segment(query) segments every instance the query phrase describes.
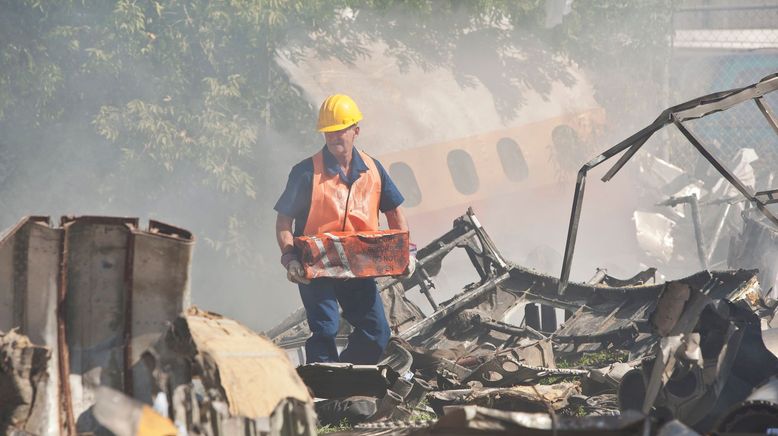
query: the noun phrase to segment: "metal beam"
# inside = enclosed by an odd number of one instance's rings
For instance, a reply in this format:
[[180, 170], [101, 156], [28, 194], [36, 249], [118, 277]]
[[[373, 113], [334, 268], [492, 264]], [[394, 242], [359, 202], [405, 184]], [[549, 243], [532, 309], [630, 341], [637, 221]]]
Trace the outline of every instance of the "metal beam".
[[508, 271], [499, 276], [494, 277], [474, 289], [464, 292], [448, 304], [429, 316], [421, 320], [398, 335], [402, 339], [409, 340], [416, 336], [422, 334], [439, 322], [450, 315], [457, 313], [480, 297], [493, 289], [511, 276]]
[[709, 152], [698, 138], [678, 119], [674, 117], [673, 122], [679, 130], [710, 164], [728, 181], [749, 200], [753, 202], [760, 211], [778, 227], [778, 218], [765, 208], [765, 204], [751, 194], [746, 186], [725, 167], [718, 159]]
[[691, 195], [680, 197], [671, 197], [667, 200], [658, 204], [659, 205], [673, 207], [679, 204], [687, 204], [690, 206], [694, 232], [696, 241], [698, 258], [702, 269], [707, 271], [708, 267], [708, 258], [703, 235], [701, 220], [699, 212], [699, 205], [696, 193]]
[[574, 252], [580, 218], [581, 210], [585, 188], [586, 175], [586, 171], [585, 167], [579, 171], [575, 189], [565, 249], [563, 260], [562, 270], [560, 274], [560, 278], [558, 290], [558, 294], [564, 294], [569, 278], [571, 267], [572, 259]]
[[698, 103], [692, 107], [673, 111], [673, 117], [680, 121], [686, 121], [691, 119], [700, 118], [713, 113], [723, 111], [743, 102], [760, 97], [778, 89], [778, 74], [773, 74], [752, 85], [742, 88], [709, 95], [693, 100], [688, 103]]
[[[563, 294], [568, 282], [573, 257], [585, 187], [585, 182], [588, 171], [623, 151], [628, 150], [601, 180], [608, 182], [634, 155], [653, 134], [671, 122], [677, 125], [684, 120], [700, 118], [713, 113], [725, 110], [750, 99], [759, 99], [764, 95], [778, 89], [778, 73], [767, 76], [756, 83], [745, 87], [714, 93], [684, 102], [667, 109], [652, 123], [582, 166], [578, 173], [574, 195], [558, 291], [559, 294]], [[733, 177], [702, 145], [687, 129], [681, 125], [682, 132], [687, 131], [691, 136], [685, 135], [716, 169], [732, 182]], [[755, 202], [757, 207], [774, 223], [778, 226], [778, 219], [765, 207], [766, 203], [762, 202], [750, 195], [738, 180], [736, 187], [750, 200]], [[774, 122], [775, 117], [770, 118], [771, 113], [766, 105], [761, 105], [769, 112], [765, 115]]]
[[614, 166], [602, 177], [601, 181], [606, 182], [613, 178], [616, 174], [650, 138], [654, 133], [662, 128], [669, 123], [669, 113], [665, 111], [650, 125], [644, 128], [618, 144], [613, 148], [618, 148], [622, 144], [629, 144], [629, 149], [622, 155]]
[[760, 199], [765, 205], [778, 203], [778, 196], [775, 194], [778, 194], [778, 189], [773, 190], [769, 190], [756, 192], [753, 196], [757, 198], [762, 197], [766, 197], [765, 201]]
[[778, 123], [774, 114], [771, 109], [764, 100], [762, 96], [761, 96], [754, 99], [755, 103], [770, 125], [773, 129], [776, 134], [778, 134]]

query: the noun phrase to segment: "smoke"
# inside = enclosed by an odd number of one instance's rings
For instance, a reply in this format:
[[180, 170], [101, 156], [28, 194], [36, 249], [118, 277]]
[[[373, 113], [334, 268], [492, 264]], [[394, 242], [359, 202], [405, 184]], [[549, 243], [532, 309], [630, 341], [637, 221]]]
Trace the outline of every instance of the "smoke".
[[[283, 189], [289, 169], [323, 145], [323, 140], [315, 131], [316, 108], [327, 94], [346, 93], [356, 100], [365, 116], [358, 145], [378, 159], [393, 153], [417, 154], [421, 148], [546, 122], [563, 116], [575, 119], [581, 134], [575, 141], [521, 142], [526, 154], [532, 189], [507, 181], [497, 192], [481, 192], [424, 213], [407, 208], [414, 241], [421, 246], [448, 230], [453, 219], [472, 206], [506, 258], [557, 276], [566, 236], [575, 175], [582, 163], [649, 123], [665, 107], [678, 102], [670, 91], [672, 5], [657, 0], [619, 8], [576, 1], [560, 21], [545, 19], [545, 8], [496, 19], [480, 15], [475, 6], [430, 2], [431, 11], [406, 5], [377, 9], [354, 7], [335, 14], [336, 32], [282, 40], [269, 61], [262, 61], [243, 29], [222, 36], [217, 27], [200, 29], [222, 45], [188, 46], [185, 59], [175, 61], [138, 57], [123, 64], [101, 58], [97, 42], [77, 38], [80, 27], [106, 16], [62, 9], [57, 16], [60, 56], [52, 61], [59, 69], [61, 91], [52, 97], [65, 112], [31, 123], [32, 112], [5, 110], [0, 141], [1, 225], [6, 228], [27, 214], [119, 215], [161, 220], [191, 230], [197, 238], [192, 273], [192, 301], [197, 305], [237, 319], [256, 329], [269, 329], [300, 304], [295, 285], [286, 282], [274, 236], [274, 204]], [[656, 210], [640, 170], [648, 154], [670, 159], [668, 136], [659, 136], [646, 145], [645, 152], [606, 185], [596, 180], [607, 168], [590, 173], [572, 275], [573, 280], [587, 280], [599, 266], [618, 276], [631, 276], [648, 261], [638, 246], [632, 217], [635, 210]], [[453, 184], [444, 158], [419, 169], [440, 182], [436, 188], [421, 193], [426, 199], [449, 195]], [[149, 28], [139, 48], [152, 47], [182, 24]], [[470, 278], [453, 267], [440, 292], [450, 295]], [[287, 16], [288, 34], [306, 35], [305, 18]], [[483, 174], [503, 172], [497, 160], [481, 160], [476, 169]], [[115, 74], [84, 73], [83, 68], [98, 71], [121, 64]], [[198, 132], [189, 127], [206, 118], [211, 130]], [[275, 94], [274, 106], [251, 103]], [[25, 21], [37, 12], [15, 8]], [[606, 118], [579, 116], [600, 109]], [[182, 83], [165, 81], [171, 74], [181, 74]], [[136, 100], [152, 102], [142, 108], [129, 105]], [[692, 272], [692, 262], [672, 273]], [[137, 49], [129, 42], [115, 54]], [[340, 52], [321, 47], [349, 47]]]

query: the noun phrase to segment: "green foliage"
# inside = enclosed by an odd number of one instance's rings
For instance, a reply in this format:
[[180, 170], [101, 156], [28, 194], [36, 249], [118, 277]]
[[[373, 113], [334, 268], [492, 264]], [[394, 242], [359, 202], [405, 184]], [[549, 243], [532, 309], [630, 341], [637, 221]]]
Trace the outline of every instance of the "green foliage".
[[[290, 164], [312, 153], [321, 142], [314, 130], [316, 109], [279, 63], [280, 56], [294, 63], [311, 56], [354, 64], [380, 46], [402, 67], [450, 68], [463, 88], [483, 83], [493, 96], [497, 110], [507, 120], [526, 102], [518, 91], [524, 85], [546, 94], [554, 82], [573, 83], [568, 66], [569, 58], [592, 68], [619, 66], [633, 60], [637, 78], [646, 76], [636, 50], [662, 47], [668, 36], [651, 33], [641, 23], [668, 25], [667, 3], [659, 0], [574, 2], [572, 12], [558, 28], [544, 29], [545, 2], [538, 0], [512, 1], [504, 0], [450, 1], [424, 0], [113, 0], [0, 0], [0, 132], [0, 166], [2, 183], [0, 220], [6, 226], [26, 213], [118, 213], [160, 216], [189, 227], [228, 263], [256, 276], [278, 267], [272, 233], [273, 215], [269, 208], [284, 183]], [[179, 222], [180, 210], [197, 210], [190, 222]], [[617, 25], [602, 26], [603, 16]]]
[[429, 404], [426, 396], [414, 409], [411, 416], [409, 420], [412, 421], [429, 421], [437, 419], [437, 416], [433, 413], [428, 411]]
[[[628, 353], [621, 350], [605, 349], [600, 351], [583, 353], [575, 360], [558, 359], [556, 362], [557, 367], [565, 369], [569, 368], [580, 369], [601, 368], [617, 362], [626, 362], [628, 359]], [[571, 376], [560, 375], [544, 377], [538, 383], [548, 385], [559, 383], [563, 381], [576, 381], [580, 380], [580, 376]]]
[[317, 435], [327, 434], [332, 433], [351, 430], [352, 428], [347, 419], [344, 418], [338, 425], [330, 425], [322, 426], [317, 428]]

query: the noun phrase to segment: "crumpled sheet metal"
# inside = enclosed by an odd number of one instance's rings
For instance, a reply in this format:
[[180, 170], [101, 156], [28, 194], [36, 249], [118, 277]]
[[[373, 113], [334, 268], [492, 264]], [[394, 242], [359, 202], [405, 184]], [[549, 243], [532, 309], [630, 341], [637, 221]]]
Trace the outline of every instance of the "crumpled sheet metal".
[[618, 388], [619, 384], [626, 374], [634, 369], [642, 363], [642, 359], [637, 361], [625, 362], [618, 362], [602, 368], [597, 368], [589, 370], [588, 377], [597, 382], [608, 385], [614, 388]]
[[283, 398], [293, 398], [304, 402], [312, 400], [305, 385], [295, 372], [285, 353], [267, 339], [235, 321], [210, 313], [190, 308], [185, 318], [192, 341], [205, 366], [213, 380], [218, 380], [225, 393], [231, 415], [252, 417], [269, 416]]
[[562, 369], [532, 366], [526, 365], [520, 362], [508, 355], [502, 354], [486, 362], [474, 370], [461, 380], [461, 384], [470, 387], [502, 387], [536, 383], [545, 377], [557, 375], [572, 376], [582, 376], [588, 374], [588, 370], [578, 369]]
[[358, 365], [347, 363], [314, 363], [297, 367], [297, 373], [305, 384], [313, 393], [316, 398], [344, 398], [354, 396], [364, 396], [383, 397], [390, 386], [400, 377], [391, 367], [384, 365]]
[[701, 290], [710, 299], [725, 299], [736, 302], [758, 296], [754, 271], [744, 270], [708, 272], [704, 271], [685, 278], [661, 284], [618, 287], [597, 286], [575, 283], [570, 283], [564, 296], [556, 295], [558, 279], [515, 266], [511, 271], [511, 278], [501, 284], [501, 289], [514, 293], [523, 299], [573, 311], [572, 317], [566, 320], [563, 326], [552, 334], [551, 338], [565, 343], [557, 347], [557, 353], [577, 353], [603, 350], [611, 346], [629, 351], [636, 356], [648, 353], [656, 340], [649, 322], [650, 315], [655, 312], [659, 296], [667, 286], [686, 286]]
[[398, 338], [394, 337], [390, 339], [384, 352], [384, 356], [378, 365], [385, 365], [391, 367], [396, 372], [402, 376], [410, 371], [414, 361], [410, 351], [401, 344]]
[[551, 385], [516, 386], [501, 388], [482, 388], [462, 389], [432, 392], [428, 396], [428, 401], [439, 416], [446, 406], [461, 405], [476, 405], [504, 410], [519, 410], [529, 412], [535, 412], [551, 410], [559, 410], [567, 406], [567, 400], [571, 395], [580, 394], [580, 387], [577, 383], [565, 382]]
[[47, 433], [90, 431], [94, 429], [89, 410], [94, 401], [94, 389], [102, 384], [130, 392], [144, 387], [134, 384], [130, 368], [140, 358], [140, 351], [154, 341], [166, 328], [166, 323], [177, 316], [189, 301], [189, 267], [194, 239], [188, 231], [151, 220], [146, 230], [140, 230], [137, 218], [83, 216], [79, 217], [63, 217], [59, 227], [51, 227], [49, 217], [26, 217], [0, 236], [0, 331], [17, 327], [35, 343], [46, 346], [53, 351], [48, 370], [51, 381], [44, 394], [50, 404], [61, 405], [49, 413]]
[[146, 381], [153, 389], [154, 403], [160, 402], [160, 395], [171, 411], [171, 418], [175, 423], [191, 432], [197, 429], [208, 428], [214, 429], [214, 435], [248, 434], [255, 435], [311, 435], [315, 433], [315, 413], [308, 389], [297, 374], [286, 353], [264, 337], [233, 320], [191, 307], [187, 312], [172, 322], [165, 334], [144, 354], [134, 369], [137, 377]]
[[717, 432], [765, 434], [771, 429], [778, 428], [778, 376], [774, 376], [758, 387], [741, 403], [737, 405], [721, 417], [716, 426]]
[[754, 210], [748, 210], [743, 214], [744, 224], [742, 231], [731, 245], [727, 262], [730, 268], [759, 268], [759, 279], [766, 296], [778, 301], [778, 229]]
[[647, 412], [654, 408], [663, 410], [699, 431], [710, 431], [714, 421], [732, 404], [743, 400], [749, 392], [744, 387], [755, 386], [778, 371], [778, 358], [767, 350], [762, 339], [759, 319], [752, 310], [750, 299], [758, 290], [753, 270], [750, 278], [741, 271], [716, 277], [715, 272], [706, 282], [698, 275], [695, 280], [669, 282], [659, 296], [649, 322], [658, 338], [652, 360], [646, 360], [641, 367], [624, 375], [618, 391], [622, 408], [635, 408]]
[[[480, 241], [490, 241], [482, 250], [471, 246], [474, 227], [456, 227], [443, 237], [445, 250], [433, 243], [419, 252], [430, 257], [428, 265], [438, 265], [450, 250], [452, 240], [472, 250], [469, 254], [480, 279], [466, 286], [449, 301], [437, 304], [433, 317], [419, 321], [402, 331], [400, 344], [412, 357], [411, 371], [438, 385], [431, 399], [471, 383], [484, 389], [515, 389], [517, 383], [536, 383], [540, 377], [554, 374], [553, 368], [533, 367], [515, 353], [528, 338], [546, 340], [553, 344], [552, 360], [576, 361], [588, 352], [607, 354], [629, 359], [628, 363], [616, 363], [605, 368], [590, 366], [564, 371], [575, 371], [564, 376], [580, 376], [585, 395], [575, 394], [577, 404], [587, 410], [591, 409], [588, 399], [595, 397], [604, 388], [613, 400], [617, 385], [634, 394], [633, 408], [645, 413], [655, 409], [673, 414], [696, 429], [711, 429], [710, 416], [745, 398], [748, 393], [737, 386], [755, 386], [774, 370], [771, 362], [776, 358], [767, 351], [762, 341], [757, 314], [767, 311], [754, 270], [703, 271], [684, 278], [659, 284], [649, 284], [656, 271], [650, 268], [627, 280], [614, 279], [601, 270], [590, 283], [569, 283], [563, 296], [558, 293], [559, 279], [500, 260], [499, 252], [487, 236]], [[559, 329], [550, 333], [539, 332], [524, 325], [512, 325], [528, 304], [539, 304], [569, 311], [570, 315]], [[462, 395], [462, 404], [474, 400]], [[755, 362], [768, 362], [754, 369]], [[398, 361], [407, 361], [407, 352]]]
[[45, 395], [49, 382], [47, 371], [47, 365], [50, 358], [50, 350], [46, 347], [33, 344], [28, 337], [12, 330], [6, 333], [0, 332], [0, 434], [10, 434], [14, 431], [27, 432], [33, 434], [46, 434], [50, 428], [49, 420], [56, 417], [56, 404], [51, 404], [50, 398]]
[[560, 435], [640, 435], [646, 425], [646, 417], [642, 414], [631, 410], [619, 416], [589, 417], [578, 418], [554, 416], [544, 413], [534, 413], [503, 411], [474, 406], [450, 408], [443, 417], [439, 418], [438, 422], [426, 430], [421, 430], [415, 434], [487, 434]]

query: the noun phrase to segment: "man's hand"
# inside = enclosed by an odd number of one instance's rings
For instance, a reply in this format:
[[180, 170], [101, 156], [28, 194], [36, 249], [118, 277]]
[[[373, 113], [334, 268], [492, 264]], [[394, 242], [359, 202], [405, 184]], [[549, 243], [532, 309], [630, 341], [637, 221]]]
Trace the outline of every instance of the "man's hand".
[[310, 280], [305, 278], [305, 272], [301, 264], [298, 260], [291, 260], [287, 265], [287, 278], [290, 282], [294, 283], [303, 284], [310, 284]]
[[402, 279], [408, 279], [412, 277], [415, 271], [417, 261], [415, 256], [410, 254], [409, 258], [409, 262], [407, 267], [405, 271], [401, 276]]

